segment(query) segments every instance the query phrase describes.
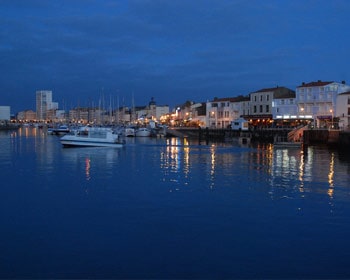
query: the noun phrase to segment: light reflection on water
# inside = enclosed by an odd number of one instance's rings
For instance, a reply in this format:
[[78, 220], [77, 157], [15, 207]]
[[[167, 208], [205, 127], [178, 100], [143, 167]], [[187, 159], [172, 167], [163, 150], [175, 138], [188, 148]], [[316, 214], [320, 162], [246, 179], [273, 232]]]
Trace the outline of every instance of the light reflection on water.
[[[163, 182], [169, 182], [172, 191], [186, 187], [196, 189], [213, 189], [234, 186], [233, 182], [242, 187], [249, 177], [248, 187], [256, 184], [257, 188], [264, 186], [268, 188], [267, 192], [273, 197], [277, 195], [284, 196], [287, 191], [289, 196], [297, 194], [302, 196], [306, 193], [321, 193], [333, 198], [338, 188], [346, 194], [348, 170], [348, 165], [340, 164], [335, 151], [314, 147], [310, 147], [306, 150], [294, 148], [276, 148], [269, 144], [260, 144], [248, 147], [235, 146], [231, 144], [217, 143], [205, 145], [185, 139], [173, 138], [161, 139], [135, 138], [129, 139], [125, 148], [121, 149], [88, 148], [84, 149], [61, 149], [57, 136], [48, 136], [44, 130], [29, 128], [22, 128], [16, 131], [8, 132], [2, 132], [0, 139], [2, 164], [13, 164], [18, 155], [34, 154], [36, 172], [43, 173], [54, 173], [58, 163], [72, 169], [79, 167], [75, 172], [84, 173], [86, 180], [97, 179], [101, 176], [112, 178], [118, 164], [128, 165], [129, 170], [124, 171], [142, 174], [143, 170], [150, 171]], [[335, 174], [344, 174], [336, 177]], [[143, 166], [138, 166], [141, 161]], [[31, 169], [35, 167], [27, 165]]]
[[[350, 211], [349, 159], [324, 147], [310, 147], [304, 150], [299, 149], [277, 148], [269, 144], [239, 146], [232, 143], [200, 143], [192, 140], [172, 138], [129, 138], [125, 147], [120, 149], [98, 148], [61, 148], [58, 137], [46, 135], [41, 129], [24, 128], [17, 131], [0, 133], [0, 171], [5, 183], [0, 189], [2, 221], [8, 246], [3, 246], [0, 256], [3, 261], [0, 276], [7, 278], [185, 278], [191, 275], [195, 278], [264, 278], [290, 276], [294, 278], [329, 277], [339, 270], [350, 277], [350, 271], [347, 264], [340, 265], [335, 259], [346, 259], [345, 249], [350, 247], [348, 240]], [[331, 263], [327, 268], [323, 263], [326, 259]], [[28, 271], [28, 275], [13, 271]], [[45, 258], [49, 251], [51, 258]]]

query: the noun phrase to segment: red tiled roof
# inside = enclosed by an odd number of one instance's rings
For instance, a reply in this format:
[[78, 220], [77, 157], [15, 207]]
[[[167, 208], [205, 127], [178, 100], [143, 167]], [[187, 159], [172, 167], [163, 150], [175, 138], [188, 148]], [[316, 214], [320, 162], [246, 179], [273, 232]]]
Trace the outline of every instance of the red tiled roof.
[[320, 81], [307, 83], [302, 83], [302, 85], [298, 86], [298, 88], [301, 87], [312, 87], [323, 86], [333, 83], [333, 81], [327, 82], [322, 81], [318, 80]]

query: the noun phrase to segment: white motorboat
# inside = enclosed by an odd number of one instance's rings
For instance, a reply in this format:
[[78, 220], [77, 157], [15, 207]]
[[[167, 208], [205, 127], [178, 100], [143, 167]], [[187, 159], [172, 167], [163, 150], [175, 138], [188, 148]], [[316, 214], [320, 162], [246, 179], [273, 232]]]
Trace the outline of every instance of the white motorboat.
[[135, 137], [135, 128], [133, 127], [126, 127], [124, 133], [125, 137]]
[[74, 130], [71, 134], [67, 134], [59, 139], [64, 147], [121, 147], [126, 143], [120, 139], [119, 140], [119, 135], [115, 133], [109, 128], [102, 128], [98, 127], [96, 128], [92, 127], [87, 130], [83, 131], [79, 130]]
[[138, 128], [135, 132], [136, 137], [150, 137], [151, 135], [151, 130], [149, 128], [143, 127], [139, 127], [141, 128]]
[[55, 128], [51, 128], [53, 127], [48, 128], [47, 133], [48, 134], [60, 135], [69, 133], [70, 132], [70, 128], [66, 125], [61, 125]]

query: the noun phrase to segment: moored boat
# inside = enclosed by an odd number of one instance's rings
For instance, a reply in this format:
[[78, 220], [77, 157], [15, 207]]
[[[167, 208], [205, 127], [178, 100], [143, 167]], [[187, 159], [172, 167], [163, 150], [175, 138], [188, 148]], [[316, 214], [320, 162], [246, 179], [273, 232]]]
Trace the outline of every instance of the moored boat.
[[135, 128], [133, 127], [126, 127], [124, 133], [125, 137], [135, 137]]
[[87, 131], [75, 130], [70, 134], [67, 134], [60, 138], [60, 141], [64, 147], [121, 147], [126, 143], [120, 139], [118, 134], [114, 133], [110, 128], [103, 128], [97, 127], [99, 128], [89, 128]]
[[55, 128], [51, 127], [48, 128], [47, 133], [50, 134], [59, 135], [66, 134], [70, 132], [70, 128], [66, 125], [61, 125]]
[[151, 135], [151, 131], [152, 133], [151, 129], [145, 127], [142, 127], [138, 128], [135, 132], [135, 136], [138, 137], [150, 137]]

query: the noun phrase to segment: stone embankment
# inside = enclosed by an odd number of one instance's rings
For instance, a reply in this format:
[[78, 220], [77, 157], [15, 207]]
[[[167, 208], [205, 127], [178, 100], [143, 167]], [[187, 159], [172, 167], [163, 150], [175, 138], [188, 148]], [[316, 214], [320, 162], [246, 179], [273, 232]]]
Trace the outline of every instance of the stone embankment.
[[[283, 137], [287, 138], [289, 133], [294, 129], [289, 128], [277, 129], [268, 128], [264, 129], [259, 129], [247, 131], [235, 131], [231, 129], [219, 129], [178, 127], [176, 128], [168, 128], [168, 136], [195, 138], [202, 140], [209, 140], [223, 141], [235, 138], [243, 137], [249, 139], [249, 142], [264, 142], [273, 143], [276, 137], [283, 138]], [[341, 148], [345, 148], [350, 150], [350, 131], [346, 131], [322, 129], [305, 129], [300, 136], [304, 144], [309, 145], [315, 145], [322, 144], [338, 146]]]

